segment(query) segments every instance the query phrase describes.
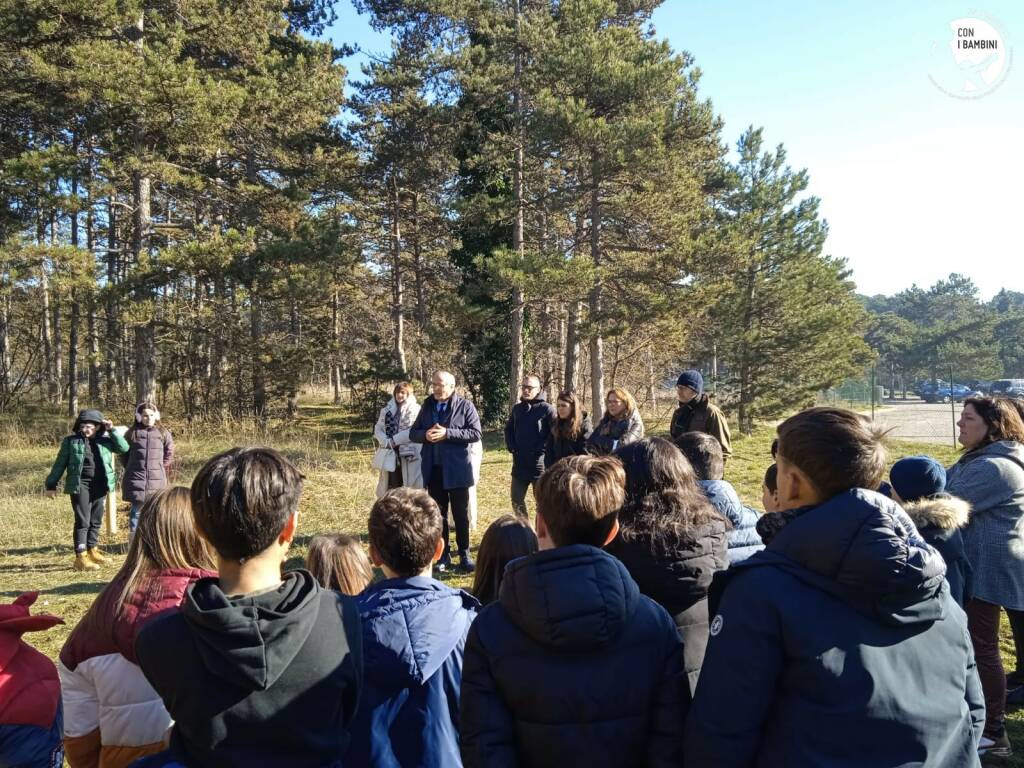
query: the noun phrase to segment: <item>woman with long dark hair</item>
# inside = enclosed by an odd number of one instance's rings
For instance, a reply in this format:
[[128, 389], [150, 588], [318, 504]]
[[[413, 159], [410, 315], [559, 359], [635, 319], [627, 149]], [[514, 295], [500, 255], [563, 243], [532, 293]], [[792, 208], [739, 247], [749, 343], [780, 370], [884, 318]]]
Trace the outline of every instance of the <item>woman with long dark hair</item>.
[[643, 593], [660, 604], [673, 616], [684, 643], [684, 662], [692, 692], [695, 688], [708, 641], [709, 625], [707, 596], [714, 572], [727, 569], [727, 534], [731, 524], [710, 503], [698, 483], [692, 467], [676, 446], [663, 438], [647, 438], [621, 448], [614, 454], [624, 465], [626, 476], [626, 501], [619, 513], [620, 533], [605, 549], [623, 563]]
[[589, 415], [582, 409], [582, 405], [576, 394], [570, 391], [561, 391], [556, 400], [556, 418], [552, 421], [550, 434], [546, 442], [544, 455], [545, 469], [566, 456], [586, 454], [586, 441], [592, 430]]
[[979, 751], [994, 755], [1009, 755], [1011, 750], [1004, 726], [1006, 684], [999, 646], [1000, 609], [1024, 611], [1024, 421], [1013, 403], [1003, 398], [971, 397], [966, 399], [958, 422], [959, 440], [965, 452], [947, 472], [946, 492], [970, 503], [972, 509], [969, 523], [961, 530], [964, 546], [972, 570], [971, 597], [966, 606], [969, 627], [986, 702], [986, 723]]

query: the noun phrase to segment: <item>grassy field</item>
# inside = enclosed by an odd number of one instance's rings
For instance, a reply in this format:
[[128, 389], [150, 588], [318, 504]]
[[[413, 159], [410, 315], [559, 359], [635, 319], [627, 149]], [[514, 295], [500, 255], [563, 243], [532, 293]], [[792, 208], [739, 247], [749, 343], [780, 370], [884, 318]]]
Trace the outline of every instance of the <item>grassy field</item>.
[[[120, 564], [126, 547], [127, 505], [121, 509], [118, 535], [112, 540], [101, 540], [101, 546], [114, 555], [112, 564], [99, 572], [79, 573], [72, 571], [72, 515], [66, 495], [50, 501], [43, 494], [42, 484], [68, 425], [66, 420], [46, 411], [31, 411], [0, 421], [0, 599], [8, 602], [24, 591], [41, 591], [35, 610], [62, 616], [66, 623], [45, 633], [25, 636], [28, 641], [55, 659], [67, 635]], [[372, 454], [370, 427], [339, 408], [327, 405], [305, 405], [295, 423], [274, 425], [265, 432], [233, 426], [218, 430], [209, 428], [193, 433], [175, 429], [177, 484], [188, 484], [205, 459], [233, 445], [262, 444], [280, 449], [295, 461], [307, 478], [301, 504], [300, 533], [288, 565], [301, 563], [309, 539], [317, 533], [342, 532], [365, 537], [368, 512], [374, 500], [376, 473], [369, 467]], [[510, 511], [507, 486], [511, 463], [499, 433], [486, 433], [481, 482], [478, 488], [479, 524], [472, 537], [474, 549], [490, 521]], [[774, 430], [764, 426], [748, 437], [738, 436], [726, 475], [749, 505], [760, 507], [762, 473], [771, 461], [769, 449]], [[929, 453], [949, 465], [957, 456], [950, 448], [895, 442], [890, 448], [891, 460], [917, 453]], [[1010, 736], [1024, 756], [1024, 713], [1010, 717]], [[1003, 650], [1008, 669], [1013, 669], [1013, 644], [1004, 625]], [[470, 579], [447, 574], [444, 578], [455, 585], [468, 586]], [[1012, 758], [1002, 764], [1024, 768], [1024, 759]]]

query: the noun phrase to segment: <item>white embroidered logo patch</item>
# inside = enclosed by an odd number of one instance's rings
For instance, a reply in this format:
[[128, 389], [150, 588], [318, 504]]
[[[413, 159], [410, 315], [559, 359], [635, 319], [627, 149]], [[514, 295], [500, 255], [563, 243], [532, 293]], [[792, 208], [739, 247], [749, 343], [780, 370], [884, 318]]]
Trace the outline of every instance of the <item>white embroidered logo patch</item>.
[[717, 636], [721, 632], [723, 624], [723, 618], [720, 614], [715, 616], [710, 626], [710, 636]]

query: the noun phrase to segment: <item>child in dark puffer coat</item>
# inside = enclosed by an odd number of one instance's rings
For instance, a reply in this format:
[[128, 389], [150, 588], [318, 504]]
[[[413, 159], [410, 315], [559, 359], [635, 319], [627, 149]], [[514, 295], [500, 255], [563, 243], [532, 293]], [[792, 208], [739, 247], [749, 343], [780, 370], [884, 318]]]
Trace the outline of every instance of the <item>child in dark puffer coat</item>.
[[926, 456], [913, 456], [896, 461], [890, 472], [890, 484], [894, 500], [900, 502], [926, 542], [937, 550], [946, 562], [946, 577], [952, 597], [962, 608], [970, 597], [970, 583], [971, 567], [965, 553], [961, 530], [969, 521], [970, 503], [945, 493], [946, 477], [945, 468], [934, 459]]

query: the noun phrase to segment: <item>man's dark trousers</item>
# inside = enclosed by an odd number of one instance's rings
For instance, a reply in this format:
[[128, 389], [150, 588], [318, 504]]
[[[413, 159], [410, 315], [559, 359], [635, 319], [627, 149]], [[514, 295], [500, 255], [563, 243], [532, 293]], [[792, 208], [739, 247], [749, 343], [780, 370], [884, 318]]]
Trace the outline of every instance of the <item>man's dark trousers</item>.
[[457, 548], [460, 552], [468, 552], [470, 544], [469, 533], [469, 488], [460, 488], [444, 489], [443, 474], [439, 465], [431, 474], [427, 490], [439, 507], [443, 522], [443, 539], [445, 543], [445, 549], [441, 561], [447, 563], [450, 559], [448, 509], [450, 503], [455, 524]]

